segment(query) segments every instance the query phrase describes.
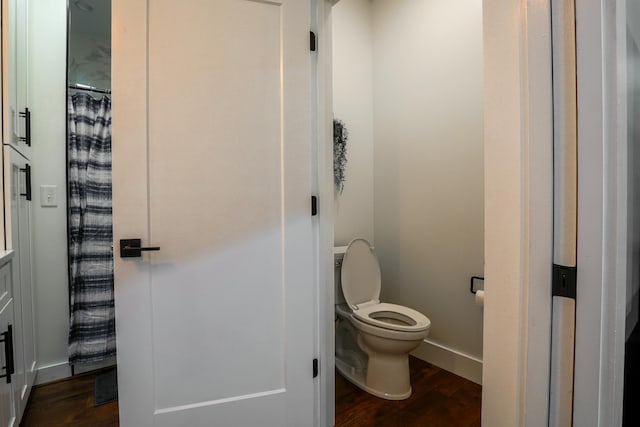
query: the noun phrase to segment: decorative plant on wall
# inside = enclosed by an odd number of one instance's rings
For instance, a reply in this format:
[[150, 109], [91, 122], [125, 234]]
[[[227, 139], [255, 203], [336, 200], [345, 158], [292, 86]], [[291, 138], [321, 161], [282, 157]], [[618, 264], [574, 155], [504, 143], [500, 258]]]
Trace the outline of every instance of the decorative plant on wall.
[[334, 172], [334, 182], [339, 193], [343, 193], [345, 178], [345, 172], [347, 161], [347, 148], [348, 132], [344, 124], [341, 120], [335, 119], [333, 121], [333, 148], [334, 158], [333, 162]]

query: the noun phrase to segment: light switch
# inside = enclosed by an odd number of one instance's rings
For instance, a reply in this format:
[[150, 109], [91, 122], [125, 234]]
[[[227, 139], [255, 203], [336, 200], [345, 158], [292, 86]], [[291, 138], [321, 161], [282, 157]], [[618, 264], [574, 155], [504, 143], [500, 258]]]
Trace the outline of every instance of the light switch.
[[56, 185], [40, 185], [40, 203], [41, 207], [53, 207], [57, 206], [58, 200], [58, 194]]

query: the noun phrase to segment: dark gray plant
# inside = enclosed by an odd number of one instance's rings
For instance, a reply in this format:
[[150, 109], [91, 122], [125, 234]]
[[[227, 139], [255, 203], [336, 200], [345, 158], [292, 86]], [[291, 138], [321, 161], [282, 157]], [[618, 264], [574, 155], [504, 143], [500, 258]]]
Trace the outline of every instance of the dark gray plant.
[[334, 170], [334, 182], [340, 194], [343, 192], [345, 180], [345, 172], [347, 161], [347, 148], [348, 132], [344, 124], [341, 120], [335, 119], [333, 121], [333, 146], [334, 160], [333, 164]]

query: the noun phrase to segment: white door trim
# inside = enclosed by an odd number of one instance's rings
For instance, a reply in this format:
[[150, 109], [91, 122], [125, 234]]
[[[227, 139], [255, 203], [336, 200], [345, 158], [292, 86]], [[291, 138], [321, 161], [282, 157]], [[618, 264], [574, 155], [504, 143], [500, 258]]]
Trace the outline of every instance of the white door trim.
[[335, 420], [335, 356], [334, 347], [335, 343], [334, 332], [334, 269], [333, 248], [334, 244], [333, 175], [333, 103], [332, 99], [331, 8], [334, 0], [314, 0], [312, 4], [312, 29], [317, 35], [317, 51], [313, 53], [315, 61], [312, 65], [312, 96], [315, 108], [312, 123], [317, 170], [315, 174], [314, 190], [318, 193], [319, 205], [317, 245], [317, 309], [317, 353], [320, 359], [319, 380], [315, 383], [316, 409], [315, 425], [323, 427], [333, 427]]
[[574, 425], [621, 426], [622, 414], [625, 327], [627, 191], [626, 131], [626, 9], [624, 0], [576, 0], [578, 92], [579, 177], [578, 182], [578, 253], [574, 416]]
[[485, 287], [483, 371], [482, 424], [493, 427], [546, 426], [548, 417], [551, 297], [552, 233], [552, 104], [550, 14], [548, 2], [503, 0], [483, 3], [485, 123]]

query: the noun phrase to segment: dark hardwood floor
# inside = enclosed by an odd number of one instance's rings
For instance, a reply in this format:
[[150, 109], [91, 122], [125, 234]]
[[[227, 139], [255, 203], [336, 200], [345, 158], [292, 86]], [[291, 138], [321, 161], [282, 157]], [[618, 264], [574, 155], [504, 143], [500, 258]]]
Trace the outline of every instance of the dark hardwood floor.
[[34, 387], [32, 392], [20, 427], [61, 427], [65, 426], [82, 427], [118, 427], [118, 402], [107, 403], [97, 407], [94, 406], [94, 378], [96, 372], [79, 375], [72, 378]]
[[[446, 427], [471, 427], [480, 426], [481, 393], [480, 386], [420, 360], [411, 357], [410, 362], [413, 394], [409, 399], [402, 401], [388, 401], [369, 395], [336, 374], [336, 427]], [[21, 427], [62, 427], [66, 426], [83, 427], [118, 427], [118, 405], [116, 401], [94, 408], [94, 372], [62, 381], [34, 387]]]
[[471, 427], [480, 426], [481, 400], [481, 386], [415, 358], [410, 357], [411, 380], [413, 392], [411, 398], [401, 401], [389, 401], [375, 397], [362, 391], [339, 375], [336, 375], [336, 427]]

